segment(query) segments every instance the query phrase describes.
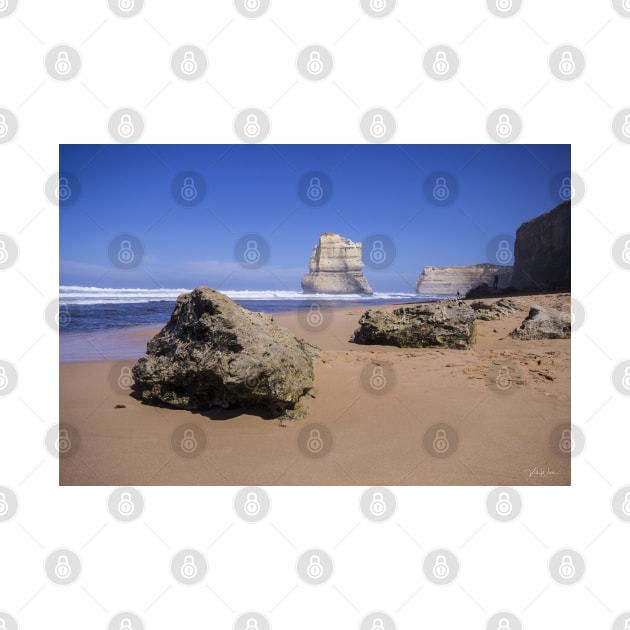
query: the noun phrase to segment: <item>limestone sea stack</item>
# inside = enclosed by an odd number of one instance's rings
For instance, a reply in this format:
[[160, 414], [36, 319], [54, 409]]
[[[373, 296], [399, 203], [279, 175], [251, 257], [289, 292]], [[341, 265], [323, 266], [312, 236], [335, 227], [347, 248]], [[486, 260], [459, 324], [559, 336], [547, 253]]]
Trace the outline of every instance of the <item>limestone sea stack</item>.
[[452, 266], [440, 267], [426, 266], [417, 279], [416, 292], [425, 295], [454, 295], [459, 291], [463, 295], [473, 288], [485, 284], [493, 288], [495, 276], [498, 276], [498, 288], [502, 289], [510, 286], [513, 269], [511, 266], [502, 266], [485, 263], [466, 266]]
[[557, 206], [548, 212], [522, 224], [517, 230], [514, 251], [514, 271], [511, 283], [514, 288], [521, 290], [541, 291], [554, 290], [569, 290], [571, 285], [571, 202], [567, 201]]
[[314, 248], [309, 261], [309, 273], [303, 276], [301, 283], [303, 291], [307, 293], [340, 294], [364, 294], [371, 295], [373, 292], [366, 278], [362, 272], [363, 265], [362, 258], [362, 244], [333, 233], [325, 233], [320, 236], [317, 244]]
[[223, 294], [206, 287], [199, 287], [191, 292], [179, 296], [169, 322], [147, 345], [147, 356], [139, 359], [132, 371], [136, 391], [147, 402], [186, 410], [207, 410], [213, 407], [255, 409], [278, 415], [295, 410], [302, 396], [312, 393], [314, 348], [298, 339], [286, 329], [277, 326], [270, 315], [248, 311]]

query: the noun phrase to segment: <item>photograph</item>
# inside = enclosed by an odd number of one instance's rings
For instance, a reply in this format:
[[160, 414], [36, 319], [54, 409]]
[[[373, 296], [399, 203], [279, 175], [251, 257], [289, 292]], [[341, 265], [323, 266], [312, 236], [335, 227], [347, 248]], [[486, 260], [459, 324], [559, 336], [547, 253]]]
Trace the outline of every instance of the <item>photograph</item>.
[[571, 213], [571, 145], [452, 144], [294, 145], [67, 145], [59, 145], [59, 178], [52, 181], [60, 212], [59, 347], [60, 372], [59, 485], [420, 486], [514, 486], [571, 484]]

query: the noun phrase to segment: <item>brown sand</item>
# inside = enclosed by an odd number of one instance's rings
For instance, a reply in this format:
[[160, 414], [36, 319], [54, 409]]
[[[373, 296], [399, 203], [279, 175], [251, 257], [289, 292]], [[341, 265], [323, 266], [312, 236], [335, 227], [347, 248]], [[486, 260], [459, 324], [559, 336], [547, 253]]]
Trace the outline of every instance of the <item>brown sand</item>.
[[[305, 330], [296, 313], [276, 316], [275, 321], [322, 349], [314, 367], [317, 396], [306, 403], [307, 416], [299, 420], [264, 420], [257, 416], [222, 410], [200, 413], [154, 407], [142, 403], [116, 384], [123, 362], [107, 361], [60, 364], [60, 423], [68, 423], [81, 438], [76, 452], [60, 459], [60, 484], [65, 485], [566, 485], [570, 484], [570, 457], [557, 448], [561, 431], [570, 424], [570, 340], [517, 341], [506, 335], [520, 323], [533, 303], [567, 310], [568, 294], [514, 297], [523, 310], [497, 321], [478, 322], [477, 342], [473, 350], [404, 349], [384, 346], [361, 346], [348, 341], [364, 308], [334, 309], [330, 326], [318, 333]], [[170, 445], [173, 432], [183, 423], [192, 423], [207, 436], [207, 447], [194, 458], [184, 458]], [[333, 445], [324, 457], [308, 457], [297, 436], [314, 422], [330, 429]], [[436, 423], [449, 424], [458, 440], [457, 449], [440, 458], [422, 441]], [[374, 364], [395, 375], [395, 386], [379, 396], [362, 384], [361, 372], [365, 367], [371, 374]], [[505, 393], [496, 387], [495, 377], [500, 366], [508, 366], [513, 383]], [[152, 331], [134, 332], [132, 345], [146, 342]]]

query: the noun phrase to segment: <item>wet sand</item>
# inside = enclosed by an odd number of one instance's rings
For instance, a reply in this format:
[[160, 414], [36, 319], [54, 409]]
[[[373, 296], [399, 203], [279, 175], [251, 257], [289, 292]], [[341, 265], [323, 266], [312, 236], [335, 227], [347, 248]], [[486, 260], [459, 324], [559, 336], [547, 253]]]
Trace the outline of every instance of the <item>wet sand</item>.
[[60, 485], [570, 485], [570, 455], [560, 447], [570, 425], [570, 340], [517, 341], [506, 335], [521, 323], [533, 303], [569, 310], [568, 294], [513, 297], [522, 310], [496, 321], [478, 321], [476, 346], [471, 350], [403, 349], [386, 346], [364, 346], [348, 342], [365, 308], [324, 309], [309, 322], [305, 313], [276, 315], [275, 321], [322, 350], [314, 363], [316, 397], [305, 402], [306, 417], [296, 420], [270, 420], [237, 411], [216, 409], [204, 414], [149, 406], [132, 397], [129, 387], [129, 369], [155, 330], [120, 332], [104, 344], [104, 356], [120, 356], [128, 359], [60, 364], [60, 421], [75, 439], [71, 450], [60, 458]]

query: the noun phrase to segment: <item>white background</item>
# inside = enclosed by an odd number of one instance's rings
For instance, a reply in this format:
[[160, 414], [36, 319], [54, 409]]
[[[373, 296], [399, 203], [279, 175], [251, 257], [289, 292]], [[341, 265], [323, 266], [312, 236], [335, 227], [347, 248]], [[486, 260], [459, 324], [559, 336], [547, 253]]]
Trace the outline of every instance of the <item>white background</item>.
[[[400, 0], [394, 13], [381, 21], [366, 16], [356, 0], [276, 1], [261, 19], [247, 20], [226, 0], [207, 2], [149, 0], [139, 16], [123, 21], [109, 11], [106, 1], [21, 2], [14, 14], [0, 21], [0, 106], [13, 110], [20, 120], [19, 134], [10, 144], [0, 146], [0, 230], [18, 240], [21, 255], [16, 265], [1, 274], [1, 356], [18, 366], [21, 383], [11, 396], [0, 399], [0, 484], [12, 487], [21, 498], [18, 516], [0, 526], [0, 609], [12, 613], [24, 630], [52, 626], [66, 629], [103, 628], [118, 610], [132, 610], [141, 615], [147, 628], [230, 628], [240, 612], [253, 609], [268, 615], [274, 629], [357, 628], [363, 615], [380, 608], [394, 616], [399, 628], [482, 628], [495, 610], [510, 610], [520, 616], [526, 628], [605, 628], [630, 605], [627, 576], [630, 563], [629, 529], [610, 510], [612, 492], [630, 481], [628, 403], [610, 384], [613, 365], [630, 356], [626, 322], [630, 301], [627, 273], [614, 264], [610, 251], [613, 241], [630, 230], [627, 207], [630, 148], [618, 142], [609, 129], [614, 112], [629, 105], [627, 62], [630, 57], [630, 21], [616, 14], [610, 2], [526, 1], [518, 15], [505, 21], [492, 15], [481, 0], [425, 1]], [[59, 143], [107, 143], [108, 114], [122, 105], [140, 109], [146, 121], [145, 143], [236, 143], [231, 123], [238, 111], [250, 105], [265, 109], [273, 121], [268, 143], [358, 143], [360, 113], [373, 106], [384, 106], [396, 115], [398, 143], [486, 143], [485, 119], [496, 106], [513, 107], [524, 119], [521, 143], [572, 143], [572, 168], [586, 180], [586, 195], [573, 209], [573, 295], [584, 303], [588, 320], [573, 338], [572, 421], [586, 433], [586, 449], [573, 460], [572, 488], [523, 488], [524, 511], [517, 521], [503, 525], [490, 520], [484, 508], [488, 488], [395, 488], [399, 509], [390, 521], [379, 525], [365, 521], [357, 507], [362, 488], [270, 488], [271, 513], [263, 523], [246, 525], [231, 508], [236, 488], [146, 488], [144, 516], [130, 525], [112, 520], [105, 504], [111, 488], [58, 488], [57, 461], [44, 450], [44, 432], [58, 421], [58, 336], [45, 325], [44, 309], [58, 291], [58, 210], [44, 196], [44, 181], [57, 169]], [[427, 583], [420, 570], [423, 555], [439, 545], [456, 551], [463, 567], [456, 583], [442, 589]], [[325, 587], [306, 587], [295, 575], [298, 552], [314, 545], [332, 552], [336, 573]], [[204, 549], [210, 568], [204, 584], [186, 588], [172, 581], [168, 561], [180, 547]], [[296, 53], [310, 42], [326, 44], [336, 57], [334, 73], [321, 84], [304, 81], [295, 70]], [[548, 578], [547, 559], [559, 547], [575, 547], [587, 558], [586, 578], [573, 587], [561, 587]], [[47, 552], [63, 545], [78, 551], [84, 567], [79, 581], [64, 589], [49, 582], [42, 569]], [[172, 75], [168, 61], [173, 49], [190, 42], [206, 49], [210, 64], [204, 79], [187, 85]], [[422, 52], [434, 43], [448, 43], [460, 53], [461, 69], [453, 80], [436, 84], [422, 72]], [[43, 60], [48, 48], [66, 42], [81, 50], [82, 73], [68, 84], [54, 82], [45, 72]], [[546, 61], [554, 46], [572, 42], [586, 54], [586, 71], [576, 82], [562, 83], [550, 74]]]

